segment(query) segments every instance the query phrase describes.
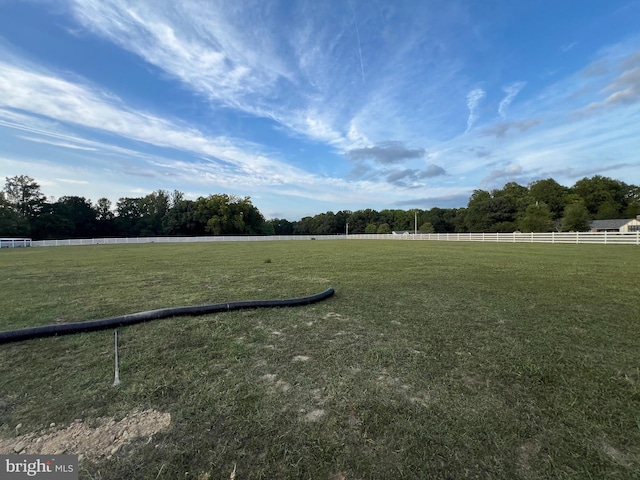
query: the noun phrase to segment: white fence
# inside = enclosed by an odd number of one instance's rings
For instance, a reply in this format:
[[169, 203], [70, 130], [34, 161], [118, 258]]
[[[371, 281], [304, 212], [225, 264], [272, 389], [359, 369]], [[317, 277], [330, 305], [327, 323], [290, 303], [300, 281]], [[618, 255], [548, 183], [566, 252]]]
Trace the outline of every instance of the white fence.
[[30, 238], [0, 238], [0, 248], [10, 248], [27, 247], [31, 246], [32, 242]]
[[50, 246], [132, 244], [205, 242], [227, 241], [267, 241], [290, 240], [356, 240], [360, 239], [383, 240], [465, 241], [511, 243], [585, 244], [630, 245], [640, 245], [640, 232], [625, 233], [609, 232], [555, 232], [551, 233], [450, 233], [387, 235], [369, 234], [337, 235], [243, 236], [207, 236], [185, 237], [156, 237], [110, 238], [74, 239], [32, 241], [31, 246]]

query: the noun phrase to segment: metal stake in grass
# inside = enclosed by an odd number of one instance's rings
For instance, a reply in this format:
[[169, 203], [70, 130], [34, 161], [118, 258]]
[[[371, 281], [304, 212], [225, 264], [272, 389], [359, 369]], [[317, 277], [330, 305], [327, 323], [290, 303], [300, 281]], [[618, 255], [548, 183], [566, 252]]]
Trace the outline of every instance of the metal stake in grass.
[[119, 370], [118, 344], [118, 330], [114, 330], [115, 342], [115, 375], [114, 382], [112, 386], [114, 387], [120, 385]]

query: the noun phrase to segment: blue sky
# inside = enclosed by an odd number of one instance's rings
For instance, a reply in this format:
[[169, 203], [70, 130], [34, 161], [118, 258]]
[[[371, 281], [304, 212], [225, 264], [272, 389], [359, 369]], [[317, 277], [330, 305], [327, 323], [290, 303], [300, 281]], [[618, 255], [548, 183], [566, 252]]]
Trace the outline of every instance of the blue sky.
[[499, 188], [511, 180], [523, 184], [551, 177], [568, 187], [581, 178], [598, 174], [640, 185], [640, 1], [592, 0], [430, 0], [408, 1], [358, 0], [155, 1], [94, 0], [54, 1], [0, 0], [0, 177], [24, 174], [34, 177], [48, 196], [77, 195], [92, 199], [142, 196], [157, 189], [180, 190], [189, 198], [221, 192], [249, 197], [265, 216], [294, 219], [331, 210], [452, 207], [465, 206], [473, 190]]

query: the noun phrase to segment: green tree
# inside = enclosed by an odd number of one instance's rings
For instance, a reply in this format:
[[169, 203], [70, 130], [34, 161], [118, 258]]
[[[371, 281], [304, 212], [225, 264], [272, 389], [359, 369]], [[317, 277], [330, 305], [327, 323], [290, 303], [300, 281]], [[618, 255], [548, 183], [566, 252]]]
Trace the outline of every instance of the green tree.
[[390, 226], [386, 223], [384, 223], [380, 225], [379, 226], [376, 233], [379, 234], [388, 234], [392, 233]]
[[75, 226], [68, 208], [64, 203], [59, 202], [51, 203], [45, 203], [37, 218], [33, 219], [31, 223], [31, 234], [34, 239], [52, 239], [71, 238], [76, 237], [75, 232]]
[[97, 231], [97, 212], [92, 206], [90, 201], [83, 197], [73, 196], [63, 196], [53, 203], [46, 203], [43, 207], [38, 216], [32, 220], [32, 236], [36, 238], [43, 238], [47, 239], [60, 238], [89, 238], [94, 237]]
[[371, 223], [377, 224], [381, 223], [380, 214], [376, 210], [370, 209], [352, 211], [345, 222], [349, 224], [349, 233], [358, 234], [365, 233], [366, 227]]
[[435, 233], [441, 233], [454, 232], [456, 228], [455, 222], [451, 221], [455, 218], [455, 213], [452, 216], [452, 210], [455, 212], [455, 209], [444, 209], [436, 207], [434, 207], [421, 217], [425, 220], [418, 223], [421, 224], [427, 222], [432, 224]]
[[242, 198], [234, 195], [218, 194], [205, 197], [201, 197], [196, 200], [196, 209], [195, 216], [196, 220], [204, 224], [206, 232], [216, 235], [243, 234], [264, 234], [269, 231], [264, 218], [257, 208], [252, 204], [249, 197]]
[[599, 216], [599, 210], [603, 208], [602, 214], [615, 215], [608, 218], [620, 218], [628, 205], [628, 194], [631, 187], [623, 182], [606, 177], [597, 175], [591, 178], [584, 178], [575, 183], [571, 191], [581, 197], [590, 215]]
[[232, 226], [232, 221], [229, 203], [230, 199], [228, 195], [211, 195], [207, 197], [199, 197], [196, 201], [196, 217], [199, 222], [205, 225], [205, 232], [220, 235], [229, 231]]
[[35, 218], [40, 212], [46, 202], [46, 198], [41, 191], [40, 186], [33, 178], [25, 175], [10, 177], [6, 177], [5, 190], [5, 197], [8, 202], [15, 207], [16, 211], [26, 218], [31, 219]]
[[435, 229], [431, 222], [425, 222], [418, 228], [419, 233], [429, 234], [430, 233], [435, 233]]
[[72, 196], [62, 196], [56, 203], [60, 205], [60, 212], [68, 218], [73, 227], [71, 235], [75, 238], [91, 237], [95, 235], [97, 227], [97, 212], [92, 206], [90, 201], [84, 197]]
[[640, 187], [634, 185], [630, 185], [627, 196], [627, 207], [624, 213], [625, 218], [634, 218], [638, 215], [640, 215]]
[[366, 226], [364, 234], [365, 233], [368, 234], [376, 234], [378, 229], [378, 225], [374, 223], [370, 223]]
[[247, 196], [242, 198], [236, 197], [238, 200], [235, 208], [241, 212], [243, 231], [240, 233], [251, 235], [273, 235], [274, 231], [269, 225], [267, 225], [264, 217], [257, 207], [252, 204], [250, 197]]
[[491, 218], [492, 196], [488, 191], [482, 190], [474, 190], [468, 203], [465, 216], [465, 225], [469, 232], [487, 232], [493, 223]]
[[166, 218], [171, 207], [171, 196], [169, 192], [164, 190], [157, 190], [140, 199], [139, 203], [140, 213], [139, 227], [140, 231], [140, 235], [145, 236], [163, 235], [167, 233], [165, 226], [167, 222]]
[[543, 203], [547, 205], [551, 213], [553, 219], [556, 220], [562, 217], [566, 203], [566, 197], [570, 189], [561, 185], [551, 178], [543, 180], [539, 180], [532, 183], [529, 187], [529, 192], [532, 199], [534, 201]]
[[346, 228], [344, 224], [339, 224], [336, 215], [331, 211], [327, 211], [329, 212], [319, 214], [313, 217], [313, 229], [312, 233], [319, 235], [330, 235], [338, 233], [338, 231], [342, 231]]
[[571, 203], [565, 208], [562, 223], [562, 231], [588, 231], [590, 227], [589, 216], [587, 208], [581, 203]]
[[101, 197], [96, 203], [94, 207], [96, 212], [98, 221], [112, 221], [115, 217], [115, 213], [111, 209], [112, 203], [107, 197]]
[[196, 203], [192, 200], [176, 199], [174, 198], [173, 205], [167, 214], [164, 219], [164, 228], [168, 235], [205, 235], [204, 224], [198, 221], [196, 213], [197, 209]]
[[274, 225], [268, 222], [264, 222], [263, 226], [263, 230], [261, 233], [264, 235], [271, 236], [275, 235], [275, 230]]
[[114, 221], [117, 234], [124, 236], [139, 236], [140, 232], [143, 227], [141, 220], [143, 216], [142, 202], [141, 198], [124, 197], [119, 199], [116, 205], [116, 217]]
[[19, 237], [29, 235], [29, 225], [28, 220], [17, 212], [15, 207], [6, 199], [4, 191], [0, 191], [0, 235], [8, 237]]
[[526, 210], [525, 215], [518, 221], [519, 229], [524, 232], [547, 232], [554, 231], [555, 227], [549, 207], [543, 203], [538, 203], [529, 206]]
[[275, 235], [293, 235], [294, 231], [294, 224], [288, 220], [284, 219], [275, 218], [266, 222], [272, 225]]
[[307, 235], [312, 234], [312, 223], [313, 217], [307, 216], [302, 218], [297, 222], [294, 223], [294, 235]]
[[114, 221], [115, 219], [115, 213], [112, 209], [112, 204], [110, 200], [105, 197], [101, 197], [93, 207], [96, 213], [97, 227], [97, 231], [96, 235], [103, 236], [111, 236], [116, 234]]
[[445, 221], [454, 229], [450, 231], [458, 233], [463, 233], [468, 231], [465, 223], [465, 219], [467, 211], [467, 209], [463, 207], [464, 208], [452, 209], [446, 209], [444, 216]]

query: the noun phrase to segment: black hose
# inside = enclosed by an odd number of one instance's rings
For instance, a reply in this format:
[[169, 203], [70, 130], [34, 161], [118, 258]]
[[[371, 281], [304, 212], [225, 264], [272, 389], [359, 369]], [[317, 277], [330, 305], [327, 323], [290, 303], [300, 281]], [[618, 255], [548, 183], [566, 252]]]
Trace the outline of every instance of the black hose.
[[138, 323], [172, 317], [183, 316], [194, 316], [236, 310], [275, 307], [287, 307], [305, 305], [321, 301], [334, 294], [334, 288], [329, 288], [323, 292], [309, 296], [289, 299], [273, 300], [240, 301], [234, 302], [160, 309], [103, 319], [72, 323], [45, 326], [0, 332], [0, 344], [20, 341], [37, 338], [79, 333], [131, 325]]

